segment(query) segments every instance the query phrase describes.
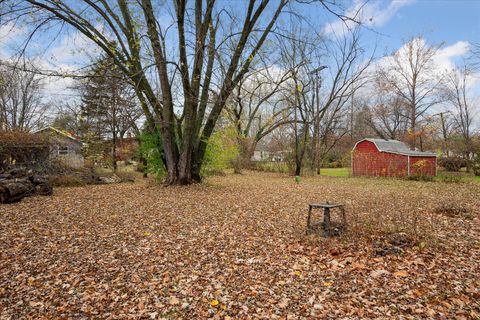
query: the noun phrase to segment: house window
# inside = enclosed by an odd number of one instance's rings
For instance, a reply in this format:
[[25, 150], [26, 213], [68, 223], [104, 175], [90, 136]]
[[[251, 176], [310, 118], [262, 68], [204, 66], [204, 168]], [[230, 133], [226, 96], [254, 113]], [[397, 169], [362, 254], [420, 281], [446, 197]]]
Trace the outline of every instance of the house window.
[[68, 155], [69, 153], [69, 147], [67, 146], [58, 146], [58, 155]]

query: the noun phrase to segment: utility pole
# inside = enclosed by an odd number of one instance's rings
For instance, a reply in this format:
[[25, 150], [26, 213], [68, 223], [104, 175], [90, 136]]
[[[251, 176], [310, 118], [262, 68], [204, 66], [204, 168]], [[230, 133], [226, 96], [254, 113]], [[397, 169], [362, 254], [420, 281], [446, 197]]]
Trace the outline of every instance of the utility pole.
[[439, 115], [441, 120], [442, 131], [443, 143], [443, 149], [442, 151], [446, 153], [447, 157], [449, 156], [449, 151], [446, 144], [447, 144], [448, 135], [446, 126], [444, 114], [452, 113], [449, 111], [444, 111], [433, 115], [431, 116], [435, 116]]
[[327, 66], [323, 65], [308, 73], [314, 76], [313, 80], [314, 86], [314, 102], [315, 104], [313, 124], [314, 124], [313, 137], [312, 153], [313, 157], [312, 162], [312, 167], [316, 168], [317, 175], [320, 175], [320, 159], [318, 150], [318, 146], [320, 135], [320, 105], [319, 92], [321, 85], [321, 76], [320, 72], [324, 69], [328, 68]]

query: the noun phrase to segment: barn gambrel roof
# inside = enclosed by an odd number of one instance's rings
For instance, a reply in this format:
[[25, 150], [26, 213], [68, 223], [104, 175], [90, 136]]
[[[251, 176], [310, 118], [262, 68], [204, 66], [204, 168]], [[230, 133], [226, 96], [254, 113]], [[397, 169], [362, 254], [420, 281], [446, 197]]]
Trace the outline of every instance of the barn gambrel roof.
[[368, 141], [374, 143], [377, 148], [380, 152], [384, 152], [397, 154], [411, 156], [427, 156], [431, 157], [436, 156], [436, 153], [411, 150], [409, 148], [406, 144], [400, 141], [396, 140], [391, 140], [371, 138], [367, 138], [361, 140], [356, 143], [353, 149], [354, 151], [358, 144], [364, 141]]

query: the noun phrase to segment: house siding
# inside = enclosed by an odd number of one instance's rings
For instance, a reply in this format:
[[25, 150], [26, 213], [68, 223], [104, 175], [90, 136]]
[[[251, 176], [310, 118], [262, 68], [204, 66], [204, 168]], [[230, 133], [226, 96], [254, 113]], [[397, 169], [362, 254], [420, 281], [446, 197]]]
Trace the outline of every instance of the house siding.
[[[48, 136], [49, 146], [49, 158], [58, 162], [68, 167], [75, 168], [80, 168], [84, 166], [84, 158], [82, 154], [82, 143], [74, 140], [55, 131], [55, 130], [48, 129], [38, 133], [40, 134]], [[59, 149], [64, 147], [68, 147], [68, 154], [59, 154]]]

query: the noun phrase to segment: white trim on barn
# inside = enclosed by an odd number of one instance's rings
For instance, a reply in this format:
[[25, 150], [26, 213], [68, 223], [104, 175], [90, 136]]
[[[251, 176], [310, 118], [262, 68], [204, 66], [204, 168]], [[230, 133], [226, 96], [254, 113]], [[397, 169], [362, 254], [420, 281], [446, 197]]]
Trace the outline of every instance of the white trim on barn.
[[408, 158], [407, 163], [407, 176], [410, 176], [411, 175], [410, 170], [410, 155], [406, 156], [408, 157], [407, 160]]

